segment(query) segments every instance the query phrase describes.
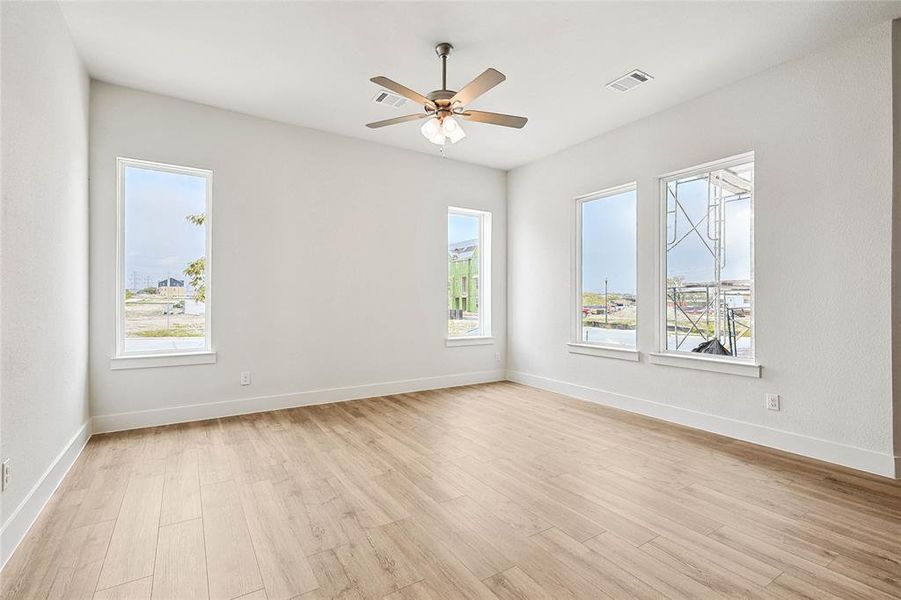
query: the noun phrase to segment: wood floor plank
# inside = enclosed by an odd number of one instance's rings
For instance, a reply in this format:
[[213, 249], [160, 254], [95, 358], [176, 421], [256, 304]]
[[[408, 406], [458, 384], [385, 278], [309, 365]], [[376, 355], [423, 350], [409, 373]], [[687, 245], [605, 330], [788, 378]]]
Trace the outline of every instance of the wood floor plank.
[[47, 599], [90, 599], [94, 592], [113, 531], [114, 521], [107, 521], [70, 530], [67, 536], [66, 549], [59, 558], [57, 562], [58, 569]]
[[211, 600], [229, 600], [252, 592], [262, 588], [263, 584], [241, 502], [234, 481], [226, 480], [202, 486], [201, 493], [205, 550], [209, 581], [209, 591]]
[[153, 476], [135, 476], [129, 480], [99, 579], [97, 587], [100, 590], [153, 575], [154, 560], [155, 560], [164, 479], [162, 475]]
[[152, 591], [152, 577], [147, 577], [135, 581], [129, 582], [95, 592], [92, 600], [150, 600]]
[[655, 559], [626, 541], [619, 538], [611, 531], [585, 541], [587, 547], [636, 577], [672, 600], [689, 600], [710, 596], [712, 590], [680, 572]]
[[239, 484], [237, 487], [265, 590], [270, 600], [286, 600], [317, 588], [318, 583], [295, 533], [289, 515], [285, 513], [275, 495], [275, 489], [270, 481], [259, 481], [248, 485]]
[[199, 518], [160, 527], [153, 579], [152, 600], [164, 600], [178, 598], [184, 600], [197, 600], [209, 598], [207, 572], [204, 545], [203, 526]]
[[657, 599], [663, 596], [660, 592], [618, 565], [557, 529], [554, 528], [535, 535], [532, 539], [550, 554], [588, 580], [604, 582], [602, 589], [604, 593], [617, 600], [644, 599]]
[[901, 599], [901, 483], [508, 382], [403, 394], [94, 436], [0, 575], [0, 598], [14, 600], [97, 598], [252, 600], [380, 600], [665, 598], [671, 600], [741, 599], [882, 600]]
[[519, 567], [514, 567], [485, 579], [485, 583], [500, 600], [554, 600], [553, 596], [548, 593]]
[[162, 501], [160, 522], [163, 526], [201, 517], [200, 486], [198, 452], [197, 448], [186, 448], [181, 451], [174, 453], [169, 459], [166, 466]]
[[405, 519], [380, 527], [402, 551], [406, 557], [416, 564], [423, 575], [423, 580], [428, 587], [433, 589], [442, 597], [472, 600], [480, 599], [490, 600], [496, 598], [484, 584], [464, 566], [459, 557], [454, 555], [435, 537], [410, 519]]

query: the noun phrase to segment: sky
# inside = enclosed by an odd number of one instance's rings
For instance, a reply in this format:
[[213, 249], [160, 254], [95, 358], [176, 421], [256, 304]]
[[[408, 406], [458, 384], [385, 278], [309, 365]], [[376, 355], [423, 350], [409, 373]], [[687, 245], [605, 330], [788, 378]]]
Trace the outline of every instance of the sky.
[[604, 292], [606, 278], [609, 291], [634, 294], [636, 290], [636, 193], [634, 190], [582, 203], [582, 291]]
[[464, 215], [452, 213], [448, 215], [448, 245], [468, 240], [477, 239], [479, 236], [479, 217], [474, 215]]
[[[603, 292], [606, 277], [610, 292], [636, 294], [636, 191], [630, 191], [582, 203], [582, 286], [584, 291]], [[677, 211], [677, 220], [670, 214], [667, 218], [667, 234], [670, 241], [689, 235], [667, 252], [667, 277], [682, 276], [686, 282], [713, 281], [713, 257], [698, 235], [693, 232], [689, 220], [698, 225], [698, 230], [707, 240], [707, 185], [706, 178], [678, 184], [678, 195], [685, 212]], [[747, 199], [727, 204], [725, 235], [725, 266], [721, 273], [722, 279], [751, 279], [751, 202]], [[674, 202], [668, 197], [670, 211]]]
[[131, 290], [135, 278], [138, 288], [157, 285], [158, 281], [171, 276], [183, 281], [187, 280], [183, 272], [189, 263], [205, 254], [205, 228], [192, 224], [186, 220], [186, 215], [203, 213], [205, 209], [206, 181], [203, 177], [157, 171], [129, 166], [125, 170], [125, 285]]
[[[751, 212], [750, 199], [727, 203], [725, 238], [725, 267], [721, 273], [721, 279], [750, 279], [751, 265]], [[696, 233], [692, 232], [667, 253], [667, 277], [679, 275], [687, 282], [713, 281], [714, 272], [713, 256]], [[678, 185], [678, 197], [685, 212], [677, 211], [678, 221], [674, 222], [673, 216], [669, 215], [667, 222], [668, 240], [679, 239], [691, 231], [690, 218], [706, 240], [708, 232], [706, 216], [708, 197], [706, 180], [700, 179]], [[668, 211], [673, 209], [674, 201], [668, 196]], [[713, 242], [708, 241], [710, 248], [714, 247]]]

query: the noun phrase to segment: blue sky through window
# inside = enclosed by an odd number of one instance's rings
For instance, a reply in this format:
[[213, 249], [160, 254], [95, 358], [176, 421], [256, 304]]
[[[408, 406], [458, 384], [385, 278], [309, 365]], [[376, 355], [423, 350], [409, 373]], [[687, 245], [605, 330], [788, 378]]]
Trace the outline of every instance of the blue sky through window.
[[609, 292], [636, 294], [636, 192], [631, 190], [622, 193], [582, 203], [582, 288], [584, 292], [603, 292], [607, 278]]
[[479, 216], [450, 213], [448, 216], [448, 245], [479, 238], [480, 230], [480, 221]]
[[125, 282], [128, 289], [154, 286], [169, 275], [180, 280], [187, 280], [183, 272], [190, 262], [206, 254], [205, 228], [186, 221], [186, 215], [204, 213], [206, 209], [206, 179], [199, 176], [158, 171], [128, 165], [124, 171], [125, 203]]

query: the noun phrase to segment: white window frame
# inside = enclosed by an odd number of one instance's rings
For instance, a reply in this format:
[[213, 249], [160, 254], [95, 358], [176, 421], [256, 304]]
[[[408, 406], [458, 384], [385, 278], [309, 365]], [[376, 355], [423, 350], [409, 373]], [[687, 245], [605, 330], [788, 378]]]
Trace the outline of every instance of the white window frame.
[[584, 204], [616, 196], [628, 192], [635, 192], [636, 229], [635, 233], [636, 239], [636, 284], [638, 280], [638, 229], [637, 225], [638, 207], [637, 182], [632, 182], [574, 197], [574, 222], [572, 252], [572, 295], [570, 307], [571, 319], [570, 341], [567, 348], [570, 353], [635, 361], [640, 360], [637, 341], [639, 323], [636, 318], [636, 342], [634, 346], [618, 344], [602, 344], [582, 341], [582, 332], [582, 216]]
[[[115, 302], [116, 320], [116, 354], [111, 360], [111, 369], [125, 369], [215, 363], [216, 355], [213, 349], [212, 324], [212, 280], [211, 276], [212, 258], [212, 180], [213, 174], [212, 170], [121, 157], [117, 157], [117, 221]], [[124, 293], [127, 280], [125, 269], [125, 208], [126, 196], [124, 171], [129, 167], [205, 178], [206, 183], [205, 228], [205, 287], [205, 340], [204, 349], [176, 351], [125, 351], [125, 326]]]
[[667, 184], [673, 181], [751, 162], [755, 162], [755, 179], [757, 174], [755, 153], [751, 151], [744, 153], [713, 161], [661, 175], [658, 179], [658, 207], [657, 211], [658, 229], [656, 244], [658, 252], [656, 301], [657, 305], [657, 351], [650, 354], [650, 362], [661, 365], [679, 367], [759, 378], [761, 374], [761, 367], [757, 362], [757, 337], [756, 318], [757, 312], [756, 285], [756, 251], [755, 247], [756, 229], [755, 225], [756, 183], [751, 196], [751, 295], [752, 309], [751, 320], [752, 342], [752, 358], [705, 355], [667, 349], [667, 304], [666, 300], [667, 258], [666, 242], [667, 236]]
[[[491, 269], [491, 257], [492, 215], [490, 211], [452, 206], [448, 206], [445, 227], [445, 237], [444, 252], [446, 257], [449, 244], [447, 237], [447, 225], [452, 214], [467, 216], [474, 216], [479, 218], [479, 242], [480, 246], [479, 279], [479, 335], [473, 336], [448, 336], [447, 331], [447, 312], [448, 308], [445, 304], [445, 322], [444, 320], [446, 347], [486, 345], [494, 344], [492, 333], [491, 288], [492, 284]], [[449, 274], [446, 272], [445, 287]], [[445, 301], [447, 297], [447, 292], [445, 288]]]

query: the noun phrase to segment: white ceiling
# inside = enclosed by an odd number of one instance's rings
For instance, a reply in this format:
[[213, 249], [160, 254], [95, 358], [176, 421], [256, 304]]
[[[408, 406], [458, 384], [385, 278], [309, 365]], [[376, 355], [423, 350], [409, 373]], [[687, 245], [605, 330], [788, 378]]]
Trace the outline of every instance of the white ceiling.
[[[901, 14], [901, 2], [715, 2], [491, 3], [109, 2], [62, 2], [74, 41], [90, 73], [97, 79], [285, 122], [423, 152], [438, 153], [419, 133], [415, 122], [372, 131], [363, 124], [416, 111], [410, 104], [399, 110], [371, 103], [378, 88], [368, 78], [381, 74], [423, 93], [440, 87], [440, 63], [433, 50], [436, 41], [449, 41], [457, 47], [449, 61], [448, 88], [458, 89], [490, 65], [505, 73], [508, 80], [473, 103], [471, 108], [527, 116], [531, 120], [522, 131], [466, 122], [467, 138], [446, 150], [448, 157], [508, 170], [849, 36]], [[655, 81], [623, 94], [608, 91], [604, 84], [636, 67], [654, 75]]]

